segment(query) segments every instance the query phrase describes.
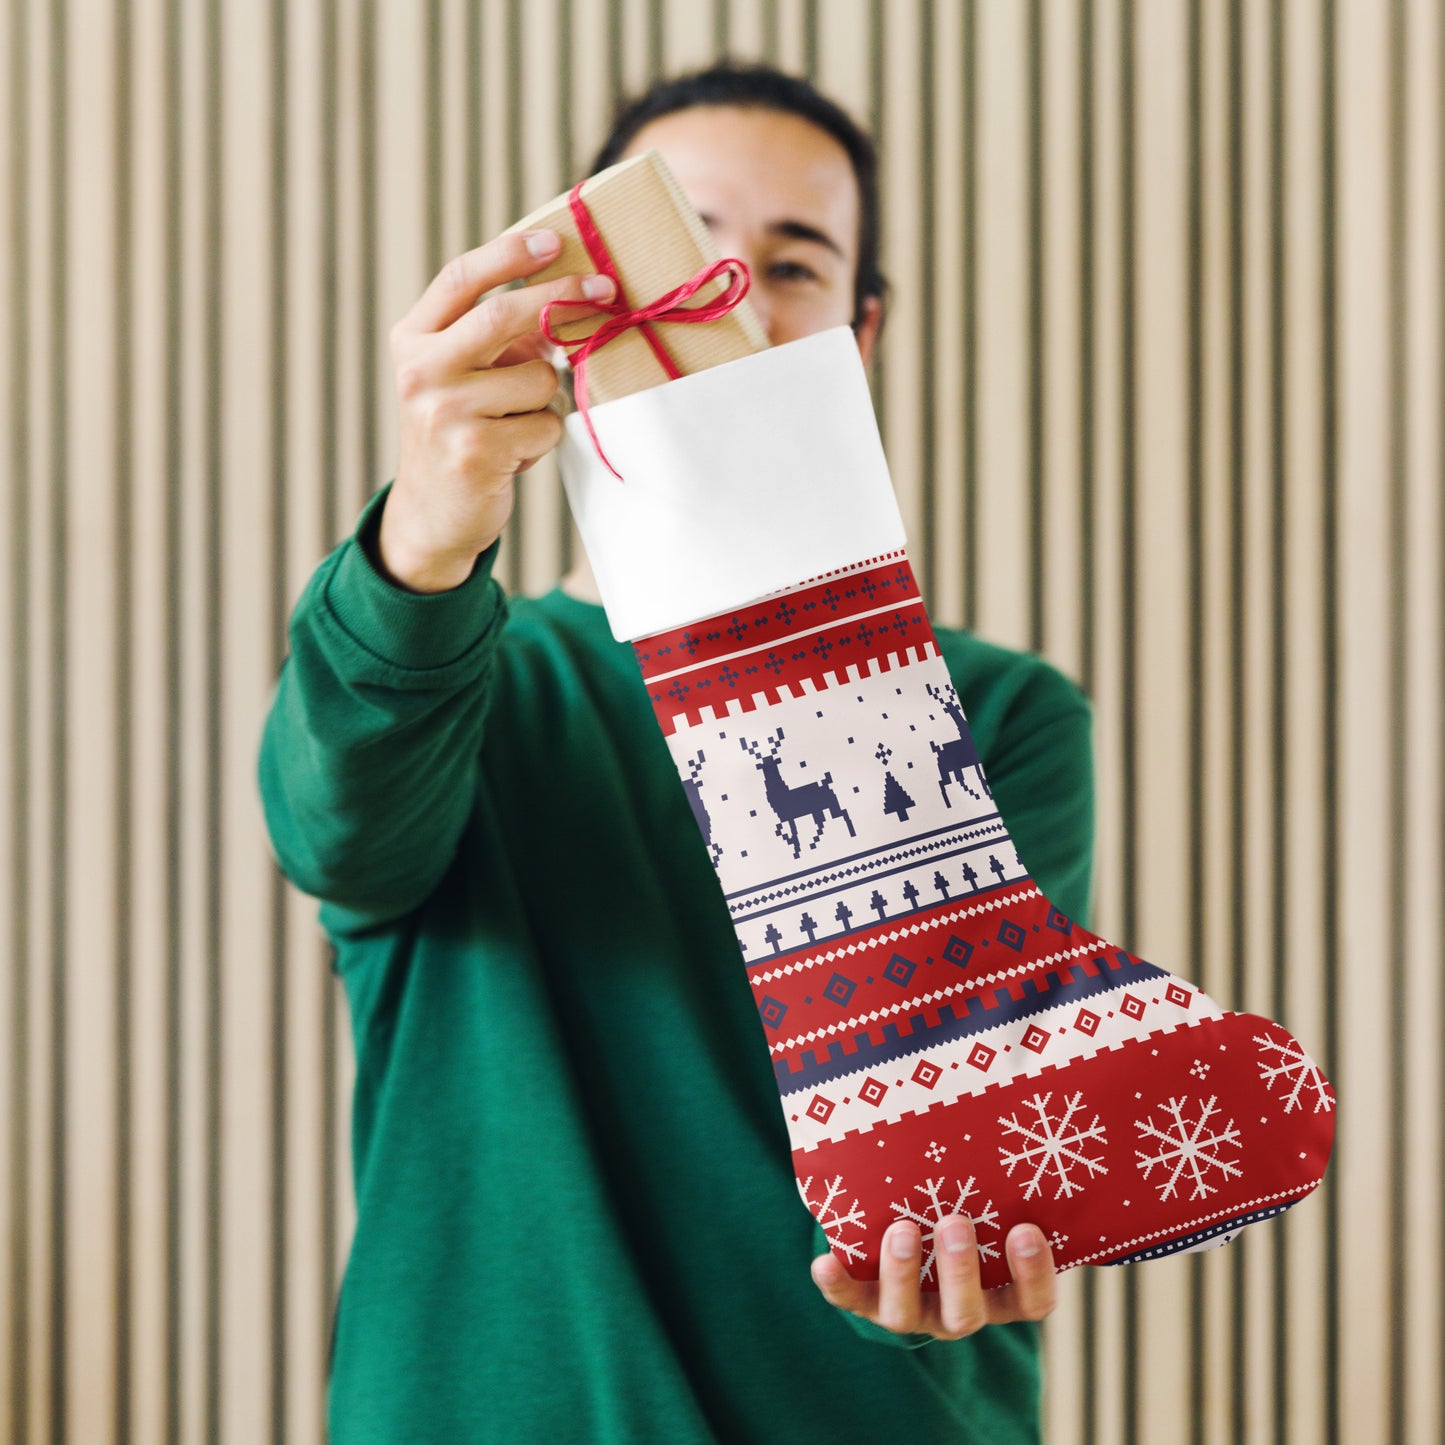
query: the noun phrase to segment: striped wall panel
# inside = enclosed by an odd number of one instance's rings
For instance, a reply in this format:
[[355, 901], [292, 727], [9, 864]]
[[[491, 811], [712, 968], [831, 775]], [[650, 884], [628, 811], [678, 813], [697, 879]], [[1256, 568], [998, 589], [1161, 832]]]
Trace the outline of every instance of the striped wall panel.
[[[1096, 925], [1239, 1007], [1278, 1015], [1313, 1047], [1341, 1090], [1339, 1148], [1328, 1185], [1285, 1219], [1210, 1255], [1068, 1276], [1048, 1332], [1050, 1442], [1430, 1442], [1445, 1436], [1445, 1268], [1438, 1243], [1445, 1130], [1445, 595], [1445, 15], [1438, 0], [345, 0], [311, 5], [190, 0], [8, 0], [0, 10], [0, 638], [0, 949], [0, 1437], [16, 1443], [319, 1441], [330, 1317], [350, 1227], [347, 1026], [310, 905], [274, 874], [252, 785], [254, 751], [293, 598], [391, 466], [396, 436], [385, 334], [443, 262], [557, 192], [587, 162], [619, 93], [721, 53], [768, 57], [813, 76], [876, 130], [885, 156], [885, 263], [896, 289], [874, 388], [915, 557], [937, 618], [1049, 655], [1095, 699], [1100, 813]], [[547, 588], [575, 548], [552, 465], [528, 477], [503, 557], [509, 587]]]

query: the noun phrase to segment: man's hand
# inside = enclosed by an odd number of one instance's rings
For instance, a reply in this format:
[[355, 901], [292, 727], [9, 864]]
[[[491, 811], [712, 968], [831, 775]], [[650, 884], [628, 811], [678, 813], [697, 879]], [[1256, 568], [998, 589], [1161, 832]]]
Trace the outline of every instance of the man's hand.
[[556, 445], [562, 433], [561, 419], [547, 407], [558, 387], [554, 368], [541, 356], [540, 311], [551, 300], [577, 304], [569, 320], [597, 311], [592, 302], [610, 300], [615, 288], [609, 277], [577, 275], [481, 297], [498, 287], [539, 271], [557, 256], [561, 242], [554, 231], [504, 235], [449, 261], [390, 335], [400, 407], [400, 455], [396, 477], [383, 514], [378, 542], [381, 564], [395, 582], [420, 593], [446, 590], [466, 580], [478, 555], [500, 535], [512, 510], [514, 477]]
[[934, 1269], [940, 1286], [937, 1292], [924, 1292], [920, 1286], [922, 1236], [915, 1223], [897, 1222], [885, 1233], [878, 1281], [855, 1281], [832, 1253], [816, 1257], [811, 1268], [813, 1279], [829, 1302], [897, 1333], [925, 1333], [943, 1340], [955, 1340], [976, 1332], [986, 1324], [1042, 1319], [1055, 1309], [1057, 1290], [1051, 1251], [1040, 1229], [1021, 1223], [1008, 1232], [1006, 1251], [1014, 1283], [986, 1292], [980, 1283], [980, 1264], [973, 1224], [966, 1216], [947, 1216], [940, 1219], [934, 1231]]

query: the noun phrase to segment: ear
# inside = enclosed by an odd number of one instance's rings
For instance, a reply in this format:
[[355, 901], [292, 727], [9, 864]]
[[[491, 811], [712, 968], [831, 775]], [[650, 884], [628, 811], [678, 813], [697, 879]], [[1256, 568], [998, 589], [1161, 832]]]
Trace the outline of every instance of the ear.
[[883, 320], [883, 301], [877, 297], [867, 297], [863, 303], [863, 314], [855, 329], [855, 334], [861, 358], [865, 368], [870, 364]]

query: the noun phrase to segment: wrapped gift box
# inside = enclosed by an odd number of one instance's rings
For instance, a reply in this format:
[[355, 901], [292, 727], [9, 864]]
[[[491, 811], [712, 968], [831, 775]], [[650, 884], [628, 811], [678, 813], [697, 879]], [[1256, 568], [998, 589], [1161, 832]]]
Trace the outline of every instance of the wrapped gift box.
[[[582, 184], [580, 194], [609, 251], [628, 304], [642, 306], [671, 291], [720, 258], [709, 232], [655, 151], [650, 151], [599, 172]], [[745, 298], [728, 315], [706, 323], [653, 323], [655, 333], [682, 375], [690, 375], [765, 350], [769, 344], [756, 315]], [[594, 406], [665, 383], [669, 378], [645, 337], [634, 327], [601, 348], [588, 359], [588, 392]], [[568, 194], [563, 194], [515, 224], [511, 231], [552, 229], [562, 238], [562, 250], [556, 262], [529, 278], [529, 284], [573, 274], [588, 274], [596, 269], [578, 232]], [[554, 327], [558, 335], [569, 344], [587, 339], [607, 317], [594, 315]], [[725, 281], [715, 280], [702, 288], [687, 306], [703, 306], [724, 292]]]

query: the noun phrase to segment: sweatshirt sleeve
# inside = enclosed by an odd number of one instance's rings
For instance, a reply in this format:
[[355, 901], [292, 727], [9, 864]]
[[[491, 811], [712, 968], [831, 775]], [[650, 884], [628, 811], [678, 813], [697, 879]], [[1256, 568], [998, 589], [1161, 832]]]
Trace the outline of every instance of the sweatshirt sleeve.
[[399, 916], [418, 905], [434, 887], [453, 857], [473, 799], [489, 680], [507, 603], [491, 573], [497, 546], [482, 555], [467, 582], [449, 592], [417, 596], [382, 578], [370, 556], [387, 493], [385, 489], [365, 508], [355, 533], [320, 565], [290, 619], [290, 648], [263, 731], [259, 762], [260, 792], [272, 845], [283, 872], [303, 891], [350, 914], [363, 926]]
[[982, 763], [996, 804], [1023, 863], [1042, 893], [1069, 917], [1087, 926], [1091, 902], [1095, 808], [1091, 713], [1084, 693], [1055, 669], [1035, 659], [1002, 711], [993, 748]]

